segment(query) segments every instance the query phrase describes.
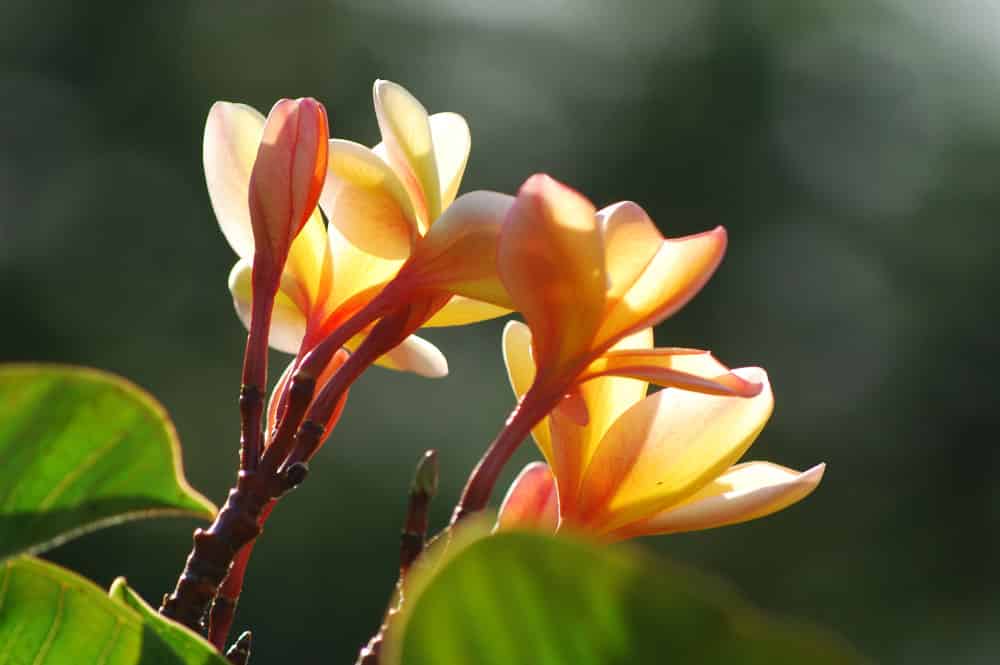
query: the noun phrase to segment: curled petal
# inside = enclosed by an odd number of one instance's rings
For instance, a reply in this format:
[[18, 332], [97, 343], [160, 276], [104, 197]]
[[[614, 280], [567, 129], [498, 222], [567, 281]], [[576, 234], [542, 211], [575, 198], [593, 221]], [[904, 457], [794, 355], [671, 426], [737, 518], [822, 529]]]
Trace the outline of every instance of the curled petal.
[[[275, 298], [268, 342], [272, 348], [286, 353], [297, 354], [306, 332], [307, 324], [306, 316], [297, 304], [298, 284], [285, 275]], [[249, 329], [250, 324], [252, 300], [252, 265], [242, 258], [234, 266], [229, 275], [228, 283], [236, 311], [244, 326]]]
[[427, 111], [419, 101], [402, 86], [385, 80], [376, 80], [373, 92], [376, 114], [387, 156], [407, 185], [416, 186], [417, 191], [411, 191], [423, 204], [429, 222], [437, 218], [442, 210], [441, 193], [433, 141]]
[[435, 291], [442, 291], [464, 296], [506, 308], [511, 308], [510, 299], [498, 275], [496, 264], [497, 246], [506, 216], [514, 201], [513, 197], [495, 192], [477, 191], [462, 195], [444, 213], [425, 235], [417, 243], [405, 271], [408, 279], [416, 286]]
[[605, 245], [609, 285], [608, 292], [608, 300], [613, 303], [623, 296], [633, 285], [659, 251], [664, 238], [647, 214], [639, 205], [629, 201], [625, 201], [608, 206], [597, 213], [603, 236]]
[[447, 359], [439, 349], [428, 341], [415, 335], [410, 335], [403, 342], [380, 358], [376, 364], [392, 369], [411, 372], [427, 378], [440, 378], [448, 375], [448, 366]]
[[328, 133], [326, 113], [323, 106], [309, 97], [296, 100], [283, 99], [276, 103], [267, 117], [249, 183], [249, 207], [255, 247], [255, 262], [261, 267], [272, 265], [280, 272], [292, 243], [316, 207], [327, 171]]
[[444, 209], [454, 201], [461, 183], [471, 147], [471, 138], [468, 125], [463, 117], [455, 113], [436, 113], [429, 117], [429, 121], [441, 190], [441, 205]]
[[387, 259], [364, 251], [348, 240], [335, 224], [331, 223], [327, 228], [329, 246], [332, 257], [332, 282], [330, 301], [330, 310], [336, 310], [362, 292], [372, 290], [392, 279], [403, 264], [403, 259]]
[[750, 462], [736, 465], [683, 502], [638, 522], [628, 525], [614, 534], [615, 538], [625, 539], [644, 535], [663, 534], [719, 527], [759, 518], [781, 510], [805, 498], [819, 485], [825, 470], [825, 464], [819, 464], [804, 472], [765, 462]]
[[203, 141], [203, 158], [207, 187], [213, 209], [224, 236], [237, 255], [249, 260], [253, 255], [254, 244], [248, 202], [250, 176], [260, 143], [265, 120], [264, 116], [254, 109], [246, 105], [220, 101], [213, 104], [208, 114]]
[[[502, 339], [502, 351], [509, 380], [516, 398], [520, 401], [535, 380], [536, 372], [535, 362], [532, 356], [531, 333], [527, 325], [519, 321], [509, 321], [504, 327]], [[532, 435], [546, 459], [552, 460], [552, 442], [549, 429], [548, 418], [543, 418], [532, 431]]]
[[596, 377], [611, 376], [631, 377], [666, 387], [673, 387], [685, 390], [717, 395], [752, 397], [760, 393], [763, 385], [746, 379], [718, 362], [709, 352], [695, 349], [673, 348], [660, 348], [640, 350], [611, 350], [590, 364], [581, 377], [582, 382]]
[[494, 305], [462, 296], [453, 296], [445, 306], [424, 323], [423, 327], [438, 327], [466, 325], [504, 316], [511, 313], [510, 309]]
[[[681, 308], [703, 287], [721, 261], [726, 248], [726, 233], [722, 226], [710, 231], [682, 238], [663, 240], [655, 255], [627, 289], [611, 306], [597, 336], [597, 346], [603, 346], [636, 330], [655, 325]], [[634, 243], [621, 242], [622, 246], [630, 246]], [[620, 269], [624, 273], [631, 274], [632, 270]]]
[[396, 174], [385, 161], [365, 146], [349, 141], [334, 139], [329, 141], [329, 157], [327, 174], [320, 200], [320, 205], [334, 226], [352, 243], [362, 251], [386, 259], [404, 259], [409, 255], [412, 244], [419, 235], [415, 214], [410, 198]]
[[757, 397], [746, 398], [714, 396], [668, 388], [645, 398], [622, 415], [602, 439], [584, 475], [580, 488], [578, 518], [592, 530], [608, 533], [657, 513], [686, 499], [718, 477], [743, 454], [763, 428], [773, 409], [773, 400], [765, 372], [758, 368], [742, 368], [734, 371], [749, 382], [764, 384]]
[[558, 527], [559, 513], [559, 504], [554, 479], [547, 465], [541, 462], [534, 462], [529, 464], [521, 471], [512, 484], [501, 506], [497, 521], [497, 530], [522, 529], [539, 529], [553, 534]]
[[533, 335], [533, 349], [540, 372], [558, 375], [587, 354], [604, 315], [607, 280], [605, 269], [603, 241], [592, 204], [583, 196], [545, 175], [534, 175], [521, 188], [504, 225], [499, 244], [498, 259], [499, 273], [515, 309], [521, 311]]

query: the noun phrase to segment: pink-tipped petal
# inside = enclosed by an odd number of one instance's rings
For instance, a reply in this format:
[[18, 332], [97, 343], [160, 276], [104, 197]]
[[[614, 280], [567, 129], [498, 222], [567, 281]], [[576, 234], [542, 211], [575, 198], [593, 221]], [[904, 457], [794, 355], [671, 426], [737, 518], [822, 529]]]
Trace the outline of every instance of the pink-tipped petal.
[[681, 238], [664, 240], [656, 253], [645, 268], [609, 310], [597, 336], [597, 345], [604, 345], [636, 330], [655, 325], [681, 308], [704, 286], [722, 260], [726, 245], [726, 232], [721, 226], [711, 231]]
[[541, 462], [535, 462], [526, 466], [513, 482], [502, 504], [498, 515], [497, 530], [524, 529], [539, 529], [552, 534], [557, 530], [559, 519], [559, 509], [557, 493], [553, 477], [547, 465]]
[[760, 393], [763, 385], [746, 379], [730, 370], [719, 362], [708, 352], [694, 349], [672, 348], [638, 350], [613, 350], [592, 362], [581, 377], [582, 382], [600, 376], [615, 376], [635, 378], [662, 386], [716, 395], [752, 397]]

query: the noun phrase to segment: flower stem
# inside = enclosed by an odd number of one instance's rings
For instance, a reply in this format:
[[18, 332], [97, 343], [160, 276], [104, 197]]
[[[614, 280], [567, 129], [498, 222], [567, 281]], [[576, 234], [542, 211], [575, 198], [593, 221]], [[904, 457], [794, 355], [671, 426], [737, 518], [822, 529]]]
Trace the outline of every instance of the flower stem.
[[534, 387], [527, 392], [508, 418], [504, 427], [491, 444], [471, 473], [451, 518], [450, 526], [454, 526], [462, 520], [486, 507], [496, 483], [505, 465], [534, 426], [543, 419], [548, 412], [558, 404], [560, 396], [553, 398], [535, 391]]

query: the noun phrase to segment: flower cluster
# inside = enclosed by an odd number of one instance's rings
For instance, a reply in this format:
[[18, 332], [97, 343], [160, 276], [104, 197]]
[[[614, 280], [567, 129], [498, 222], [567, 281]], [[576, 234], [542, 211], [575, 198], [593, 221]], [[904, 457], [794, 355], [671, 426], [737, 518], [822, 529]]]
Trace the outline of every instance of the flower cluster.
[[[447, 374], [446, 358], [434, 345], [414, 334], [420, 327], [458, 325], [519, 312], [525, 323], [511, 321], [504, 330], [503, 353], [518, 405], [469, 478], [452, 521], [484, 508], [508, 459], [530, 432], [547, 462], [528, 465], [512, 486], [499, 513], [498, 528], [526, 527], [583, 532], [608, 540], [718, 526], [765, 516], [803, 498], [820, 483], [823, 464], [802, 473], [766, 462], [737, 463], [763, 428], [774, 406], [767, 375], [761, 368], [728, 369], [704, 350], [654, 347], [652, 328], [678, 310], [703, 287], [725, 254], [726, 233], [721, 227], [688, 237], [665, 238], [641, 206], [625, 201], [598, 210], [586, 197], [545, 175], [532, 175], [514, 196], [484, 190], [458, 195], [470, 148], [470, 133], [464, 118], [454, 113], [429, 114], [416, 98], [396, 83], [376, 81], [373, 101], [382, 141], [373, 148], [329, 136], [325, 108], [313, 99], [281, 100], [266, 118], [246, 105], [220, 102], [211, 107], [205, 132], [204, 161], [210, 197], [223, 234], [239, 257], [228, 278], [237, 314], [250, 330], [244, 368], [244, 392], [252, 397], [266, 377], [266, 344], [295, 356], [274, 388], [263, 429], [251, 398], [244, 414], [244, 470], [281, 474], [308, 460], [333, 428], [351, 383], [372, 363], [433, 378]], [[665, 389], [647, 395], [650, 383]]]

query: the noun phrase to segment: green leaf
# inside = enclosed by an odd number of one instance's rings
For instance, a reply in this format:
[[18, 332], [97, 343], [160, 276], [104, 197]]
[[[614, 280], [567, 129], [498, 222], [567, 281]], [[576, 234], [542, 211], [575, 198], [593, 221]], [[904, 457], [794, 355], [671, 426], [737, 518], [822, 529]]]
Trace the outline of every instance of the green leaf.
[[149, 616], [130, 607], [131, 601], [117, 602], [92, 583], [65, 569], [32, 557], [22, 556], [0, 563], [0, 663], [43, 665], [99, 664], [104, 665], [229, 665], [204, 639], [178, 626], [172, 632], [163, 628], [164, 619], [154, 620]]
[[798, 665], [832, 665], [864, 662], [852, 649], [815, 628], [766, 618], [720, 582], [682, 567], [650, 558], [631, 548], [611, 548], [532, 533], [505, 533], [475, 542], [447, 561], [433, 576], [406, 588], [404, 609], [390, 631], [384, 663], [410, 665], [445, 665], [469, 663], [480, 665], [599, 665], [647, 663]]
[[0, 365], [0, 496], [0, 559], [17, 553], [41, 551], [82, 533], [129, 519], [160, 515], [186, 515], [211, 519], [216, 508], [188, 485], [183, 476], [177, 435], [162, 406], [146, 392], [119, 377], [95, 370], [62, 365]]

